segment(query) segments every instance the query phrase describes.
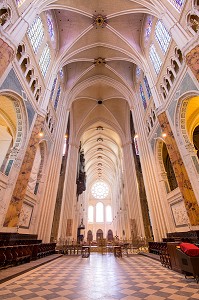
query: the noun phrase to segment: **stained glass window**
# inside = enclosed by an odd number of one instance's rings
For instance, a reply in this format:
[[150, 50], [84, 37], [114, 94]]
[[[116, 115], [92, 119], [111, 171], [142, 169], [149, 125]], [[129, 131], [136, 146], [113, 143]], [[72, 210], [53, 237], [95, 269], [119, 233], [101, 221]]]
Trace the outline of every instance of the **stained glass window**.
[[146, 89], [149, 100], [150, 98], [152, 94], [151, 95], [151, 90], [146, 76], [144, 76], [143, 80], [144, 78], [144, 82]]
[[60, 76], [62, 79], [64, 75], [63, 70], [61, 67], [59, 74], [60, 72]]
[[53, 23], [52, 19], [50, 15], [47, 15], [47, 20], [48, 30], [51, 40], [54, 41], [54, 34]]
[[96, 204], [96, 222], [104, 222], [104, 207], [103, 203], [99, 202]]
[[140, 94], [144, 108], [145, 110], [147, 108], [147, 104], [143, 89], [142, 84], [140, 84]]
[[93, 206], [90, 205], [88, 208], [88, 222], [93, 223], [94, 219], [94, 210]]
[[106, 222], [107, 222], [111, 223], [112, 221], [112, 209], [110, 205], [106, 206]]
[[56, 86], [57, 78], [57, 76], [54, 80], [52, 87], [50, 96], [50, 100], [52, 100], [55, 88]]
[[42, 75], [45, 77], [49, 66], [50, 64], [51, 58], [50, 49], [47, 43], [45, 47], [46, 48], [44, 48], [39, 61], [39, 64]]
[[171, 41], [171, 37], [169, 33], [163, 24], [159, 19], [156, 24], [155, 31], [155, 35], [156, 39], [158, 42], [162, 51], [164, 52], [162, 53], [166, 53], [167, 50], [170, 42]]
[[56, 111], [58, 104], [61, 92], [61, 86], [59, 85], [56, 96], [54, 106], [54, 108]]
[[169, 0], [170, 3], [179, 11], [181, 11], [183, 5], [185, 1], [186, 0]]
[[162, 62], [158, 54], [154, 45], [153, 43], [150, 47], [149, 54], [149, 56], [155, 70], [156, 74], [158, 74], [161, 68]]
[[25, 1], [26, 0], [16, 0], [16, 3], [19, 8]]
[[33, 49], [36, 54], [44, 38], [44, 30], [41, 18], [40, 17], [36, 17], [32, 24], [29, 28], [27, 32], [28, 35]]
[[109, 192], [109, 190], [108, 186], [105, 182], [101, 181], [96, 181], [93, 185], [91, 189], [91, 192], [94, 197], [94, 198], [98, 199], [102, 199], [106, 198]]
[[136, 77], [139, 77], [141, 73], [141, 70], [137, 65], [136, 70]]
[[151, 32], [152, 24], [152, 17], [150, 16], [148, 16], [147, 19], [145, 33], [145, 40], [146, 42], [149, 38]]

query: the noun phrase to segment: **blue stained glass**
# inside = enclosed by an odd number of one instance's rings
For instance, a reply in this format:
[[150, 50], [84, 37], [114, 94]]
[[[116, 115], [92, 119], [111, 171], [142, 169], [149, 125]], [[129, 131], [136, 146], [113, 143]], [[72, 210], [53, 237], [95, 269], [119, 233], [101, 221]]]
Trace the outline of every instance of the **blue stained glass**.
[[136, 77], [139, 77], [141, 73], [141, 70], [137, 65], [136, 70]]
[[56, 111], [58, 104], [61, 92], [61, 86], [59, 85], [57, 92], [56, 98], [55, 99], [54, 108]]
[[183, 5], [185, 1], [186, 0], [169, 0], [170, 3], [179, 11], [181, 11]]
[[144, 108], [145, 110], [147, 108], [147, 104], [143, 89], [142, 84], [140, 84], [140, 94]]
[[27, 33], [31, 43], [33, 49], [35, 53], [37, 53], [40, 46], [44, 38], [44, 30], [41, 18], [40, 17], [36, 17], [32, 24], [28, 29]]
[[47, 20], [48, 30], [51, 40], [54, 41], [54, 35], [53, 22], [51, 16], [47, 15]]
[[151, 95], [151, 90], [146, 76], [144, 76], [144, 81], [147, 92], [148, 97], [150, 100], [150, 98], [152, 94]]
[[147, 17], [147, 22], [145, 34], [145, 37], [148, 39], [150, 35], [152, 26], [152, 17], [150, 16]]
[[60, 76], [62, 79], [64, 75], [63, 70], [61, 67], [60, 72]]
[[16, 3], [19, 8], [25, 1], [26, 0], [16, 0]]
[[163, 24], [159, 19], [156, 24], [155, 31], [155, 35], [156, 39], [158, 42], [162, 51], [164, 52], [162, 53], [166, 53], [167, 50], [170, 42], [171, 41], [171, 37], [169, 33]]
[[52, 87], [50, 96], [50, 100], [52, 100], [52, 99], [54, 92], [57, 80], [57, 76], [54, 80]]
[[153, 43], [150, 47], [149, 54], [149, 56], [155, 70], [156, 74], [158, 74], [161, 68], [162, 62], [158, 54], [154, 45]]

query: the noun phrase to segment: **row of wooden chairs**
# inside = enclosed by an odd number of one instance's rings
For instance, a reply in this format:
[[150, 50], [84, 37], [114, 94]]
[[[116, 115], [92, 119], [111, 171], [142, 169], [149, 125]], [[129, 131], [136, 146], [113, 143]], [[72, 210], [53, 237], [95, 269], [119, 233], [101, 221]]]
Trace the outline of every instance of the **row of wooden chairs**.
[[149, 248], [149, 253], [151, 253], [159, 255], [161, 254], [162, 247], [163, 249], [166, 244], [165, 242], [149, 242], [149, 244], [148, 242], [149, 246], [148, 250]]
[[26, 263], [39, 258], [55, 253], [55, 248], [56, 244], [55, 243], [51, 243], [45, 244], [46, 243], [42, 243], [40, 244], [22, 245], [4, 246], [0, 247], [0, 268], [6, 268], [11, 266], [15, 266], [19, 264]]
[[39, 244], [42, 243], [42, 240], [10, 240], [12, 241], [8, 240], [0, 240], [0, 247], [5, 246], [23, 245]]

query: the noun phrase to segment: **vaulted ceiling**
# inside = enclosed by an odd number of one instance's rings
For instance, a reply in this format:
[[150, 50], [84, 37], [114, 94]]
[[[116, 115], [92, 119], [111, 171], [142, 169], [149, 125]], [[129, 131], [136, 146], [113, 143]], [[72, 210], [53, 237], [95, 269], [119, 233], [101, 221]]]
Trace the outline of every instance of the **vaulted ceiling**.
[[67, 91], [66, 96], [68, 108], [71, 110], [72, 130], [77, 142], [81, 141], [85, 153], [87, 177], [87, 182], [91, 183], [98, 178], [106, 180], [110, 185], [114, 184], [116, 176], [121, 168], [122, 144], [130, 140], [129, 120], [130, 110], [135, 104], [133, 89], [135, 75], [135, 66], [139, 65], [146, 69], [147, 67], [142, 44], [142, 34], [147, 14], [157, 16], [161, 11], [161, 5], [155, 0], [138, 0], [134, 1], [126, 0], [82, 0], [59, 0], [50, 2], [46, 9], [53, 9], [59, 34], [59, 49], [57, 56], [59, 66], [63, 67], [65, 75]]

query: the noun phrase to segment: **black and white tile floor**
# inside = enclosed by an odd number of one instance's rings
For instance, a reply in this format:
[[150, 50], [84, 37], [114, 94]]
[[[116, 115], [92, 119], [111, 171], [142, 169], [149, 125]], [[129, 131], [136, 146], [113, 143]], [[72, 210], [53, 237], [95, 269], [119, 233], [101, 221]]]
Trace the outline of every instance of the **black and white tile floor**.
[[199, 285], [192, 279], [185, 279], [183, 275], [177, 273], [165, 268], [158, 262], [143, 256], [138, 255], [134, 255], [130, 257], [116, 258], [110, 254], [106, 255], [96, 254], [92, 253], [89, 258], [63, 256], [53, 261], [8, 281], [0, 284], [0, 299], [21, 300], [31, 299], [38, 300], [48, 299], [63, 300], [112, 300], [116, 299], [129, 300], [143, 299], [154, 300], [168, 299], [181, 300], [189, 299], [190, 300], [199, 299]]

